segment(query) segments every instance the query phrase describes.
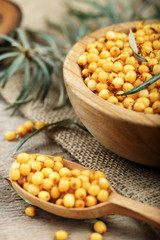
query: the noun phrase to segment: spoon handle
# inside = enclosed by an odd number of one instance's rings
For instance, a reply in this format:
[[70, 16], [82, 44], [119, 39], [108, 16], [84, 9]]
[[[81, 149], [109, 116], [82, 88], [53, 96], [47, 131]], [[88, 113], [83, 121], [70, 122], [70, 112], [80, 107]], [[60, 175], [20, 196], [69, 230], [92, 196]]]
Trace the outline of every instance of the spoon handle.
[[132, 217], [145, 222], [152, 225], [157, 227], [160, 228], [160, 209], [138, 202], [135, 201], [122, 196], [115, 192], [111, 194], [111, 198], [110, 200], [113, 205], [112, 208], [113, 206], [112, 210], [113, 214], [118, 214]]

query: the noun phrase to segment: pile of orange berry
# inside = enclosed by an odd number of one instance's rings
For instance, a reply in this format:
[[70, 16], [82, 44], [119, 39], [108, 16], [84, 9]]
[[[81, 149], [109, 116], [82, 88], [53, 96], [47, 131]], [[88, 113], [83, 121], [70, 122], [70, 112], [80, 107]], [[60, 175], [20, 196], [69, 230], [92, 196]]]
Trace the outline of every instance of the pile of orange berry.
[[145, 24], [144, 22], [139, 22], [135, 31], [134, 34], [136, 42], [140, 55], [146, 58], [147, 62], [140, 61], [135, 55], [130, 45], [128, 35], [125, 33], [110, 31], [107, 32], [105, 37], [101, 37], [94, 42], [88, 44], [84, 53], [78, 58], [78, 64], [83, 68], [81, 73], [85, 83], [89, 89], [101, 98], [109, 102], [118, 106], [139, 112], [143, 112], [149, 114], [160, 114], [160, 79], [146, 88], [136, 93], [125, 96], [117, 96], [117, 94], [121, 94], [138, 86], [144, 82], [150, 79], [157, 74], [160, 73], [160, 23]]
[[32, 132], [34, 129], [38, 129], [42, 128], [45, 124], [43, 121], [39, 121], [35, 123], [35, 126], [32, 121], [28, 120], [26, 121], [25, 121], [23, 125], [18, 126], [16, 132], [14, 131], [8, 131], [5, 135], [6, 140], [10, 141], [14, 141], [12, 140], [16, 139], [17, 136], [21, 137], [25, 136], [28, 132]]
[[49, 157], [45, 155], [21, 153], [17, 155], [16, 161], [14, 161], [10, 169], [10, 176], [12, 180], [17, 182], [25, 190], [31, 194], [45, 201], [50, 201], [58, 205], [63, 206], [69, 208], [79, 208], [90, 207], [95, 205], [99, 203], [107, 201], [109, 194], [109, 189], [110, 185], [103, 172], [99, 171], [84, 170], [82, 171], [78, 169], [70, 169], [64, 166], [62, 157], [58, 156], [53, 157]]

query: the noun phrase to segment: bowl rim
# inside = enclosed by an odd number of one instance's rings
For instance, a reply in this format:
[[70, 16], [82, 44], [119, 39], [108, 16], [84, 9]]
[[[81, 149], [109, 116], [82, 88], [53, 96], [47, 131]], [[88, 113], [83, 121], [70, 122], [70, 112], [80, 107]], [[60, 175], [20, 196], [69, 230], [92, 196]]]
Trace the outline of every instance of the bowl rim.
[[[22, 11], [18, 4], [9, 0], [0, 0], [0, 2], [2, 2], [6, 3], [10, 5], [14, 8], [16, 9], [14, 10], [16, 10], [18, 14], [17, 23], [12, 30], [9, 31], [4, 34], [9, 35], [10, 35], [14, 29], [20, 26], [22, 19], [23, 16]], [[6, 40], [0, 39], [0, 44], [4, 43], [5, 41]]]
[[[79, 99], [89, 105], [97, 111], [103, 114], [109, 115], [113, 118], [118, 118], [124, 121], [131, 122], [134, 124], [144, 125], [152, 127], [160, 127], [160, 116], [152, 114], [146, 114], [122, 108], [111, 103], [99, 97], [94, 93], [90, 90], [88, 88], [85, 84], [81, 75], [81, 69], [77, 62], [79, 57], [85, 50], [87, 44], [96, 40], [100, 37], [105, 35], [106, 31], [111, 30], [117, 31], [115, 29], [121, 27], [122, 31], [121, 32], [127, 31], [131, 28], [134, 29], [136, 25], [139, 21], [133, 21], [129, 22], [121, 23], [108, 26], [95, 31], [87, 35], [80, 40], [75, 44], [73, 46], [68, 53], [65, 59], [63, 67], [63, 71], [66, 88], [69, 87], [71, 92], [75, 92]], [[144, 22], [148, 23], [155, 22], [159, 22], [159, 20], [150, 20]], [[128, 24], [131, 25], [129, 29]]]

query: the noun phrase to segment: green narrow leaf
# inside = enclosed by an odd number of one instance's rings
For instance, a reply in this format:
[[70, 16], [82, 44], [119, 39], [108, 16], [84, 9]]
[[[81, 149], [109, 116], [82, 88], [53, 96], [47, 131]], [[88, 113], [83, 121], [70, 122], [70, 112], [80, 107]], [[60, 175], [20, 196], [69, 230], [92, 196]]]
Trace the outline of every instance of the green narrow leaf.
[[14, 57], [20, 54], [18, 53], [20, 52], [8, 52], [6, 53], [5, 53], [1, 55], [0, 56], [0, 61], [4, 60], [5, 59]]
[[1, 38], [11, 43], [12, 46], [20, 48], [22, 47], [19, 42], [12, 38], [6, 35], [2, 34], [0, 34], [0, 38]]
[[7, 70], [5, 75], [4, 78], [5, 78], [3, 83], [2, 88], [4, 88], [9, 78], [22, 66], [24, 58], [24, 55], [21, 55], [19, 56], [15, 59]]
[[36, 63], [37, 61], [37, 63], [41, 69], [44, 75], [45, 79], [43, 84], [44, 88], [44, 92], [42, 98], [43, 100], [47, 97], [49, 89], [50, 83], [50, 76], [49, 71], [45, 63], [39, 58], [32, 54], [31, 56]]
[[23, 46], [24, 47], [29, 49], [31, 47], [29, 42], [24, 31], [20, 28], [17, 28], [16, 31], [18, 34], [20, 40]]
[[58, 121], [53, 123], [47, 124], [41, 128], [37, 130], [36, 130], [29, 135], [29, 136], [19, 143], [14, 152], [13, 155], [20, 149], [23, 144], [33, 136], [37, 134], [43, 130], [47, 128], [52, 126], [53, 127], [57, 126], [62, 127], [78, 127], [82, 129], [83, 130], [88, 132], [88, 130], [83, 126], [75, 122], [70, 119], [63, 119], [65, 120]]
[[138, 59], [139, 60], [144, 62], [148, 62], [148, 60], [139, 54], [138, 55], [138, 50], [135, 38], [133, 33], [131, 29], [130, 28], [129, 38], [129, 42], [132, 49], [135, 54], [135, 55]]
[[153, 83], [160, 79], [160, 73], [159, 73], [153, 77], [140, 85], [121, 94], [115, 94], [118, 96], [128, 95], [139, 92], [141, 90], [149, 86]]
[[131, 29], [130, 28], [129, 37], [129, 42], [131, 47], [134, 52], [134, 53], [138, 55], [138, 50], [134, 35]]

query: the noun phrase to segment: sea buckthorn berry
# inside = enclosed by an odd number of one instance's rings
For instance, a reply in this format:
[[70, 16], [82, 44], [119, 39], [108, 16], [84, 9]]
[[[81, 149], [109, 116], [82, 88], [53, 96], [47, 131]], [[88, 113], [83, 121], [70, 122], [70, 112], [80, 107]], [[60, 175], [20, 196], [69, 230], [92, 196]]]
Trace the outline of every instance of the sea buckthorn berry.
[[55, 204], [60, 206], [64, 206], [63, 203], [63, 199], [60, 198], [56, 200]]
[[47, 177], [48, 179], [49, 175], [54, 171], [50, 168], [43, 168], [41, 171], [46, 179]]
[[115, 62], [113, 65], [113, 71], [117, 73], [121, 71], [122, 71], [123, 67], [123, 65], [119, 62]]
[[117, 40], [115, 43], [118, 48], [121, 49], [124, 47], [124, 42], [121, 40]]
[[89, 64], [88, 69], [90, 73], [93, 73], [97, 68], [97, 63], [93, 62]]
[[103, 234], [107, 231], [107, 227], [105, 223], [101, 221], [96, 221], [98, 222], [95, 222], [93, 227], [96, 232], [102, 234]]
[[144, 112], [148, 114], [153, 114], [154, 113], [152, 107], [148, 107], [146, 108], [145, 108]]
[[158, 64], [158, 60], [156, 58], [152, 58], [149, 62], [149, 67], [153, 67], [154, 65]]
[[38, 198], [39, 198], [44, 201], [49, 201], [50, 199], [50, 195], [48, 191], [40, 191], [38, 194]]
[[145, 108], [148, 107], [149, 107], [150, 103], [150, 100], [146, 97], [141, 97], [137, 99], [137, 102], [140, 102], [144, 104]]
[[13, 181], [17, 181], [20, 177], [20, 170], [18, 169], [13, 169], [10, 174], [10, 176]]
[[[125, 96], [117, 96], [118, 101], [122, 102], [125, 98]], [[123, 91], [118, 91], [117, 94], [123, 94], [125, 92]]]
[[139, 91], [138, 94], [139, 97], [148, 97], [149, 95], [149, 91], [147, 89], [143, 89]]
[[32, 184], [30, 184], [27, 189], [27, 191], [31, 194], [35, 196], [39, 194], [38, 193], [40, 192], [40, 190], [39, 186]]
[[50, 193], [52, 198], [55, 199], [59, 198], [60, 194], [60, 192], [58, 188], [58, 186], [54, 186], [51, 188], [51, 192]]
[[29, 162], [30, 158], [29, 154], [25, 153], [21, 153], [17, 155], [17, 162], [21, 163], [25, 163]]
[[72, 170], [71, 171], [71, 176], [74, 177], [79, 177], [77, 176], [81, 175], [81, 171], [78, 169], [74, 169]]
[[32, 121], [28, 120], [24, 123], [24, 125], [26, 128], [28, 132], [33, 131], [34, 125]]
[[15, 169], [19, 169], [20, 165], [20, 163], [16, 161], [15, 160], [12, 164], [10, 169], [11, 171]]
[[155, 102], [155, 101], [159, 100], [160, 96], [160, 94], [157, 92], [153, 92], [149, 94], [149, 97], [151, 102]]
[[90, 63], [94, 62], [98, 62], [99, 58], [99, 56], [97, 54], [93, 53], [89, 53], [87, 56], [87, 62]]
[[[126, 61], [127, 58], [130, 57], [130, 53], [127, 52], [123, 52], [120, 54], [120, 58], [122, 61]], [[132, 65], [132, 64], [131, 63], [131, 65]]]
[[51, 172], [49, 175], [49, 179], [51, 179], [53, 183], [54, 184], [58, 184], [60, 180], [60, 175], [56, 172]]
[[96, 180], [97, 180], [102, 177], [105, 177], [105, 174], [101, 171], [97, 170], [99, 171], [93, 171], [93, 179]]
[[51, 189], [51, 188], [53, 185], [53, 181], [51, 179], [47, 178], [46, 178], [42, 180], [42, 185], [43, 189], [47, 190]]
[[141, 52], [144, 54], [151, 54], [149, 53], [153, 52], [153, 50], [151, 46], [147, 45], [143, 45], [141, 49]]
[[111, 48], [110, 51], [111, 56], [115, 57], [119, 56], [120, 52], [120, 49], [117, 47], [115, 46]]
[[97, 63], [97, 67], [102, 67], [105, 62], [106, 64], [106, 60], [104, 59], [99, 59]]
[[115, 73], [113, 72], [109, 74], [108, 79], [109, 82], [112, 83], [113, 79], [119, 76]]
[[149, 73], [150, 71], [149, 67], [144, 65], [140, 65], [142, 66], [138, 66], [140, 67], [138, 69], [139, 73], [143, 74], [141, 73]]
[[105, 59], [109, 57], [110, 57], [110, 52], [106, 50], [104, 52], [103, 50], [100, 54], [100, 58], [102, 59]]
[[79, 199], [75, 200], [75, 208], [84, 208], [85, 206], [85, 202], [83, 200]]
[[119, 72], [118, 75], [118, 77], [125, 79], [125, 74], [123, 72]]
[[85, 204], [88, 208], [89, 207], [93, 206], [97, 204], [97, 200], [96, 197], [88, 195], [85, 200]]
[[74, 207], [75, 203], [75, 198], [73, 194], [71, 194], [67, 193], [64, 197], [63, 199], [63, 203], [65, 207], [71, 208]]
[[107, 83], [106, 82], [108, 78], [108, 74], [105, 72], [103, 71], [99, 73], [98, 76], [98, 80], [103, 83]]
[[81, 173], [83, 174], [81, 175], [86, 175], [86, 177], [87, 175], [89, 178], [92, 173], [92, 171], [88, 169], [87, 170], [83, 170]]
[[132, 83], [136, 80], [136, 72], [134, 71], [130, 71], [126, 73], [128, 74], [125, 75], [125, 81]]
[[110, 96], [108, 99], [109, 102], [113, 104], [117, 104], [118, 103], [118, 99], [114, 96]]
[[108, 31], [106, 34], [106, 38], [109, 40], [115, 40], [116, 38], [116, 33], [112, 31]]
[[46, 123], [42, 121], [39, 121], [35, 123], [35, 127], [37, 130], [41, 128], [46, 125]]
[[20, 173], [24, 176], [26, 176], [30, 173], [31, 169], [30, 165], [26, 163], [22, 163], [19, 170], [20, 170]]
[[63, 158], [60, 156], [56, 156], [52, 159], [57, 162], [61, 162], [63, 165]]
[[125, 108], [129, 108], [129, 107], [133, 106], [134, 102], [135, 102], [133, 98], [129, 97], [128, 97], [124, 99], [123, 104]]
[[30, 206], [31, 207], [27, 207], [25, 210], [25, 214], [31, 217], [35, 216], [36, 214], [36, 209], [34, 207]]
[[126, 65], [123, 67], [123, 71], [125, 74], [130, 71], [134, 71], [135, 69], [135, 67], [131, 65]]
[[153, 74], [155, 75], [159, 73], [160, 73], [160, 64], [157, 64], [153, 66]]
[[116, 89], [121, 88], [123, 86], [124, 82], [125, 81], [121, 78], [115, 78], [112, 82], [112, 83]]
[[[84, 79], [84, 83], [87, 85], [89, 80], [92, 78], [88, 77]], [[95, 80], [95, 79], [94, 78], [94, 80]]]
[[142, 84], [144, 82], [142, 80], [138, 79], [133, 83], [134, 88], [135, 87], [136, 87]]
[[17, 130], [17, 134], [21, 137], [25, 136], [27, 134], [27, 130], [25, 126], [23, 125], [19, 125], [21, 126], [18, 126]]
[[98, 183], [101, 189], [108, 189], [110, 185], [108, 180], [106, 178], [102, 177], [98, 179]]
[[68, 168], [64, 167], [60, 169], [59, 172], [60, 177], [69, 177], [70, 175], [70, 170]]
[[78, 199], [84, 200], [86, 197], [87, 193], [85, 189], [83, 188], [78, 188], [77, 190], [76, 188], [75, 194], [75, 198]]
[[159, 40], [155, 40], [154, 42], [153, 40], [153, 48], [159, 50], [160, 48], [160, 41]]
[[67, 232], [63, 230], [60, 230], [56, 232], [55, 237], [56, 240], [63, 240], [67, 239], [68, 235], [68, 233]]
[[74, 190], [75, 190], [81, 187], [81, 183], [80, 179], [76, 178], [71, 178], [70, 183], [70, 188]]
[[152, 75], [149, 73], [142, 73], [141, 77], [142, 76], [141, 80], [142, 79], [144, 81], [146, 81], [150, 79], [151, 77], [152, 79]]
[[11, 141], [13, 141], [16, 137], [16, 132], [12, 131], [8, 131], [5, 135], [6, 140]]
[[160, 85], [160, 79], [156, 81], [156, 87], [158, 87], [159, 89]]
[[40, 162], [32, 161], [30, 165], [32, 170], [35, 171], [40, 171], [42, 167], [41, 163]]
[[82, 184], [82, 188], [84, 188], [87, 192], [89, 187], [90, 187], [91, 183], [89, 182], [83, 182]]
[[92, 91], [94, 91], [96, 88], [97, 82], [94, 80], [89, 80], [87, 84], [88, 88]]
[[58, 162], [56, 161], [54, 165], [54, 169], [53, 167], [54, 171], [59, 172], [62, 167], [63, 169], [63, 163], [62, 162]]
[[123, 86], [123, 91], [127, 91], [135, 87], [130, 83], [129, 82], [125, 82]]
[[78, 59], [78, 64], [81, 66], [85, 66], [87, 63], [87, 56], [85, 55], [81, 55]]
[[103, 189], [101, 190], [100, 191], [97, 196], [98, 201], [103, 202], [105, 202], [108, 198], [109, 194], [107, 190]]
[[109, 61], [106, 61], [102, 66], [103, 70], [107, 72], [111, 72], [113, 69], [113, 62]]
[[100, 187], [98, 185], [92, 184], [94, 185], [90, 184], [92, 185], [88, 188], [88, 193], [92, 196], [97, 196], [100, 191]]
[[143, 112], [145, 108], [145, 105], [141, 102], [136, 102], [133, 107], [135, 111], [139, 112]]
[[28, 187], [30, 184], [31, 183], [25, 182], [24, 181], [23, 188], [24, 190], [28, 191]]
[[[94, 53], [98, 55], [99, 53], [98, 49], [94, 48], [90, 48], [88, 52], [90, 53]], [[86, 64], [85, 63], [85, 65], [86, 65]]]
[[96, 90], [99, 92], [103, 90], [108, 88], [108, 85], [105, 83], [103, 83], [99, 82], [96, 86]]
[[78, 176], [78, 180], [79, 178], [82, 184], [84, 183], [82, 182], [89, 182], [89, 177], [85, 175], [82, 175]]
[[[33, 184], [37, 185], [42, 184], [43, 180], [43, 174], [41, 175], [42, 174], [37, 174], [37, 172], [34, 174], [33, 172], [32, 179], [31, 180]], [[27, 180], [28, 180], [28, 179], [27, 178]]]
[[115, 42], [110, 40], [106, 42], [106, 49], [109, 50], [113, 47], [115, 46]]
[[60, 181], [58, 185], [58, 188], [60, 192], [67, 192], [69, 190], [70, 184], [68, 180], [66, 179], [60, 179]]
[[30, 172], [27, 177], [27, 182], [29, 183], [33, 183], [32, 180], [32, 178], [34, 174], [33, 172]]
[[90, 238], [90, 240], [103, 240], [103, 236], [99, 233], [91, 233]]
[[156, 113], [160, 113], [160, 101], [155, 101], [152, 106], [153, 111]]
[[44, 166], [46, 167], [53, 168], [54, 166], [54, 161], [51, 159], [48, 158], [44, 160]]
[[129, 65], [133, 65], [133, 67], [136, 63], [136, 61], [135, 57], [131, 56], [132, 57], [127, 57], [126, 60], [126, 64]]

